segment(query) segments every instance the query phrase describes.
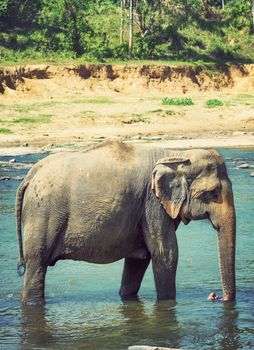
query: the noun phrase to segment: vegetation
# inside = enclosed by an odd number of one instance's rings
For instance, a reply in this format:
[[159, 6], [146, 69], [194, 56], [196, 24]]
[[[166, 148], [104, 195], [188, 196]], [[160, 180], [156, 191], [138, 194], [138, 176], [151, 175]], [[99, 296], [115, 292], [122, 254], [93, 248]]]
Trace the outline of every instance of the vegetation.
[[50, 121], [50, 115], [39, 115], [35, 117], [20, 117], [13, 120], [12, 123], [30, 124], [34, 124], [47, 123]]
[[106, 97], [96, 97], [98, 98], [81, 99], [73, 99], [71, 102], [75, 104], [113, 104], [114, 102], [113, 100]]
[[12, 63], [31, 60], [43, 61], [60, 61], [64, 59], [78, 59], [92, 61], [139, 59], [154, 60], [181, 60], [185, 61], [218, 62], [232, 61], [239, 62], [254, 62], [254, 28], [253, 24], [254, 8], [254, 0], [127, 0], [88, 0], [84, 1], [74, 0], [0, 0], [0, 59], [2, 63], [7, 62]]
[[0, 128], [0, 134], [6, 134], [4, 135], [12, 134], [12, 131], [10, 129], [6, 128]]
[[221, 100], [215, 99], [208, 99], [210, 100], [206, 101], [206, 106], [210, 108], [219, 107], [219, 106], [223, 106], [223, 102]]
[[191, 98], [169, 98], [167, 97], [163, 99], [162, 102], [163, 105], [174, 105], [181, 106], [192, 105], [194, 104]]

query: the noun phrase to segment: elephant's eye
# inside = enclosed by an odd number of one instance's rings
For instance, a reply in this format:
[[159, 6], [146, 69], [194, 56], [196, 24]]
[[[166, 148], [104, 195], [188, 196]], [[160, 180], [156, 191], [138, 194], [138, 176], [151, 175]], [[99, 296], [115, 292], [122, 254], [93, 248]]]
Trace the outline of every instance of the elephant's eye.
[[213, 189], [215, 190], [205, 192], [204, 194], [203, 192], [202, 199], [203, 201], [208, 202], [212, 201], [216, 201], [219, 197], [218, 189]]

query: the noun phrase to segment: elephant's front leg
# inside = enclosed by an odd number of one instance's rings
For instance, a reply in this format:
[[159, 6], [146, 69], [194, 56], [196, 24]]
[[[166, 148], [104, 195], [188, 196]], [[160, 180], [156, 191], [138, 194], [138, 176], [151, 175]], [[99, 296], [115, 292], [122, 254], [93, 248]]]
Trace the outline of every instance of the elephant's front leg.
[[176, 274], [178, 259], [178, 246], [175, 231], [175, 226], [173, 221], [165, 212], [163, 208], [159, 207], [150, 212], [150, 210], [144, 221], [145, 237], [146, 243], [151, 255], [153, 271], [157, 295], [158, 300], [167, 299], [176, 299]]
[[157, 296], [158, 299], [176, 299], [176, 274], [178, 259], [178, 253], [176, 237], [175, 238], [175, 232], [170, 234], [171, 236], [168, 242], [163, 242], [163, 238], [160, 242], [153, 242], [152, 264]]

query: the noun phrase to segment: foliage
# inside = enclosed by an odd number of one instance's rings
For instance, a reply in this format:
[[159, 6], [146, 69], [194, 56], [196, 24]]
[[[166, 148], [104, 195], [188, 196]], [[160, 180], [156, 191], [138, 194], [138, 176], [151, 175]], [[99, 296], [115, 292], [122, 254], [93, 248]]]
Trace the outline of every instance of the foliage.
[[163, 105], [174, 105], [181, 106], [192, 105], [194, 104], [191, 98], [169, 98], [167, 97], [163, 99], [162, 102]]
[[227, 6], [226, 6], [225, 10], [226, 14], [230, 19], [230, 26], [239, 29], [249, 28], [250, 30], [253, 26], [253, 20], [251, 17], [251, 12], [252, 0], [228, 0]]
[[208, 99], [210, 100], [206, 101], [206, 106], [210, 108], [219, 107], [219, 106], [223, 106], [223, 102], [221, 100], [215, 99]]
[[[74, 59], [78, 57], [88, 60], [128, 59], [129, 14], [128, 10], [129, 0], [125, 0], [125, 7], [121, 18], [120, 1], [116, 0], [52, 0], [0, 0], [0, 60], [16, 62], [23, 59], [52, 60], [62, 58]], [[254, 45], [252, 7], [252, 0], [227, 0], [222, 10], [222, 0], [136, 0], [134, 11], [134, 43], [132, 57], [138, 59], [158, 59], [249, 62], [254, 60]], [[123, 42], [120, 41], [120, 28], [123, 22]]]

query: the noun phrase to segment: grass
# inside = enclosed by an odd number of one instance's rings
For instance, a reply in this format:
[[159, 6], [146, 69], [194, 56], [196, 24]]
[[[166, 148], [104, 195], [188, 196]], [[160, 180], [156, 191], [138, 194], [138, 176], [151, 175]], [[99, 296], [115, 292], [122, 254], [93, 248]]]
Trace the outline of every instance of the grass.
[[45, 115], [40, 115], [32, 117], [20, 117], [13, 120], [12, 123], [28, 124], [32, 124], [47, 123], [49, 122], [52, 115], [44, 114]]
[[163, 99], [162, 102], [163, 105], [172, 105], [181, 106], [194, 105], [194, 103], [191, 98], [169, 98], [167, 97]]
[[221, 100], [215, 99], [208, 99], [210, 100], [206, 101], [206, 106], [209, 108], [213, 108], [221, 106], [223, 106], [223, 102]]
[[[5, 58], [1, 60], [0, 67], [3, 68], [12, 66], [23, 65], [51, 64], [52, 65], [62, 66], [71, 64], [75, 64], [79, 65], [84, 64], [90, 64], [97, 65], [104, 64], [133, 65], [137, 65], [141, 66], [145, 65], [154, 66], [194, 66], [212, 66], [215, 64], [214, 60], [208, 61], [189, 59], [173, 58], [175, 59], [160, 59], [156, 60], [150, 59], [136, 59], [131, 60], [127, 59], [111, 59], [109, 58], [104, 60], [96, 59], [88, 59], [83, 57], [77, 58], [68, 57], [64, 57], [59, 53], [50, 57], [49, 55], [45, 56], [31, 58], [28, 54], [27, 57], [18, 57], [18, 56], [13, 59], [13, 53], [10, 53], [9, 57], [5, 57]], [[16, 51], [14, 52], [18, 55]]]
[[241, 94], [237, 96], [237, 99], [242, 100], [247, 100], [245, 99], [249, 100], [247, 99], [253, 100], [254, 99], [254, 95], [245, 94]]
[[165, 111], [162, 109], [154, 109], [156, 110], [152, 110], [147, 113], [160, 113]]
[[4, 111], [6, 108], [6, 106], [2, 104], [0, 104], [0, 112]]
[[82, 118], [87, 120], [94, 121], [96, 116], [97, 118], [98, 116], [94, 111], [90, 111], [82, 110], [84, 111], [77, 112], [74, 116], [78, 118]]
[[96, 97], [98, 98], [81, 99], [75, 99], [70, 101], [71, 103], [78, 104], [111, 104], [115, 103], [112, 99], [105, 97]]
[[16, 112], [25, 113], [31, 112], [32, 111], [36, 111], [40, 109], [52, 107], [60, 103], [56, 101], [48, 101], [46, 102], [39, 103], [25, 104], [16, 104], [10, 105], [7, 107]]
[[0, 134], [8, 135], [13, 133], [12, 130], [11, 130], [7, 128], [0, 128]]

